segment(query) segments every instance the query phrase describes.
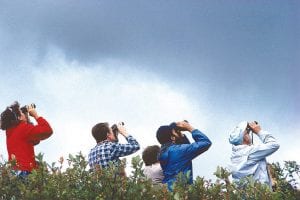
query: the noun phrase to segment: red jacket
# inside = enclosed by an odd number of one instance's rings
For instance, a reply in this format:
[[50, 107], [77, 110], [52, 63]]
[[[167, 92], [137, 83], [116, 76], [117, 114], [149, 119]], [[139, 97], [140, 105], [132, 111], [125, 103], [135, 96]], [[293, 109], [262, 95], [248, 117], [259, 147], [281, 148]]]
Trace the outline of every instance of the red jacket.
[[46, 139], [52, 135], [52, 129], [48, 123], [44, 118], [40, 117], [37, 120], [37, 125], [33, 125], [25, 122], [20, 122], [17, 126], [10, 128], [6, 130], [6, 138], [7, 148], [9, 160], [16, 159], [17, 163], [16, 169], [21, 170], [31, 171], [37, 167], [35, 160], [34, 145], [38, 143], [42, 140]]

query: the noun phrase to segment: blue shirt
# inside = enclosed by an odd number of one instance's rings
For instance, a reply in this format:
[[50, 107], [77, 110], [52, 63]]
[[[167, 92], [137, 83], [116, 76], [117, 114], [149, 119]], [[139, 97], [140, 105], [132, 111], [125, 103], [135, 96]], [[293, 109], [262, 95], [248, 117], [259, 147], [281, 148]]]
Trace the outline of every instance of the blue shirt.
[[91, 149], [89, 154], [88, 156], [89, 166], [94, 169], [95, 165], [99, 165], [103, 168], [108, 166], [110, 162], [114, 162], [112, 163], [116, 164], [120, 161], [119, 157], [121, 157], [129, 155], [135, 152], [140, 149], [139, 143], [131, 136], [129, 135], [126, 139], [128, 143], [124, 144], [116, 143], [118, 142], [113, 142], [106, 140], [97, 144], [94, 148]]
[[199, 155], [207, 150], [212, 144], [208, 137], [198, 130], [196, 129], [192, 131], [192, 136], [195, 142], [190, 144], [186, 142], [185, 144], [181, 144], [169, 143], [163, 145], [161, 149], [161, 153], [159, 158], [163, 172], [164, 176], [163, 183], [168, 183], [168, 187], [172, 192], [172, 184], [176, 181], [176, 177], [181, 171], [185, 174], [190, 173], [189, 180], [190, 185], [193, 181], [192, 164], [192, 160]]
[[254, 180], [267, 184], [271, 187], [271, 183], [267, 168], [266, 157], [278, 150], [279, 145], [275, 139], [271, 134], [266, 131], [261, 131], [257, 134], [262, 142], [263, 143], [252, 145], [242, 145], [232, 146], [231, 163], [229, 167], [231, 171], [233, 179], [238, 180], [247, 176], [252, 176]]

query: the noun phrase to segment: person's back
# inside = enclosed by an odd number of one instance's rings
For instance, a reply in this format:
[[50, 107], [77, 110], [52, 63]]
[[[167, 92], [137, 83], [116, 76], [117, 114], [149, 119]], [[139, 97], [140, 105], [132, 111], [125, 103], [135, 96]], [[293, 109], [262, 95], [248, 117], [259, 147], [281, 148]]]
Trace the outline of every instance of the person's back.
[[[275, 139], [271, 134], [266, 131], [261, 130], [260, 126], [256, 123], [251, 123], [247, 124], [247, 122], [241, 122], [232, 132], [229, 140], [232, 145], [233, 143], [232, 150], [230, 169], [234, 180], [237, 181], [241, 180], [243, 178], [250, 176], [256, 181], [267, 184], [271, 187], [271, 183], [270, 176], [268, 173], [267, 166], [266, 157], [278, 150], [279, 145]], [[257, 134], [261, 141], [261, 143], [257, 144], [251, 144], [249, 137], [249, 131], [252, 131]], [[249, 126], [247, 131], [247, 126]]]
[[164, 178], [163, 182], [169, 184], [167, 185], [172, 185], [176, 180], [176, 176], [181, 172], [185, 174], [189, 174], [189, 183], [192, 184], [193, 171], [192, 168], [192, 160], [195, 156], [196, 155], [189, 154], [185, 149], [189, 148], [188, 145], [184, 144], [179, 144], [173, 145], [175, 144], [170, 144], [169, 146], [165, 147], [162, 148], [160, 159], [161, 165], [164, 172], [164, 174], [165, 178]]
[[[185, 121], [181, 122], [173, 123], [168, 126], [162, 126], [158, 129], [157, 133], [157, 137], [158, 141], [162, 144], [160, 158], [159, 158], [164, 175], [163, 183], [167, 183], [169, 190], [172, 190], [173, 183], [176, 181], [177, 175], [181, 172], [186, 175], [189, 175], [188, 182], [190, 185], [193, 181], [192, 160], [199, 155], [207, 150], [211, 146], [211, 142], [206, 135], [205, 135], [197, 129], [194, 129], [188, 122]], [[184, 135], [182, 135], [181, 131], [189, 131], [196, 142], [190, 143]]]
[[160, 165], [160, 163], [157, 163], [147, 166], [146, 165], [144, 169], [143, 172], [147, 178], [151, 179], [154, 184], [158, 184], [162, 183], [162, 181], [164, 177], [162, 169]]
[[[30, 134], [34, 133], [38, 133], [35, 131], [37, 131], [34, 125], [25, 123], [26, 122], [21, 122], [18, 126], [14, 127], [11, 128], [6, 131], [7, 151], [8, 149], [9, 160], [11, 160], [16, 159], [17, 161], [18, 169], [23, 170], [31, 171], [32, 169], [36, 168], [35, 156], [34, 147], [35, 143], [38, 143], [42, 138], [35, 137]], [[51, 135], [51, 129], [47, 122], [43, 119], [42, 118], [38, 119], [39, 123], [37, 126], [41, 126], [41, 124], [43, 124], [48, 127], [45, 127], [45, 131], [42, 131], [42, 133], [47, 133], [43, 135], [44, 140], [45, 139]]]
[[[6, 139], [8, 155], [10, 161], [16, 160], [16, 166], [14, 166], [15, 169], [23, 171], [30, 172], [37, 167], [35, 159], [34, 146], [42, 140], [46, 139], [52, 135], [52, 129], [46, 120], [38, 115], [33, 107], [28, 106], [28, 113], [26, 113], [22, 113], [26, 111], [21, 111], [17, 102], [6, 109], [1, 115], [1, 128], [6, 130]], [[28, 116], [25, 116], [29, 113], [32, 116], [36, 119], [38, 125], [34, 125], [28, 121]]]
[[138, 142], [130, 135], [128, 135], [126, 129], [120, 124], [118, 124], [118, 129], [120, 134], [124, 136], [128, 143], [122, 144], [117, 142], [117, 136], [113, 132], [111, 128], [108, 123], [97, 123], [92, 129], [92, 134], [95, 139], [97, 143], [95, 147], [91, 149], [88, 158], [89, 166], [93, 169], [98, 165], [104, 168], [108, 166], [110, 162], [117, 164], [120, 162], [119, 156], [120, 157], [126, 156], [132, 154], [137, 151], [140, 147]]
[[158, 184], [162, 183], [163, 178], [164, 178], [162, 169], [159, 162], [158, 158], [160, 151], [160, 147], [157, 145], [152, 145], [154, 146], [150, 146], [146, 147], [142, 154], [142, 158], [145, 164], [145, 168], [144, 168], [143, 172], [148, 179], [151, 179], [154, 184]]

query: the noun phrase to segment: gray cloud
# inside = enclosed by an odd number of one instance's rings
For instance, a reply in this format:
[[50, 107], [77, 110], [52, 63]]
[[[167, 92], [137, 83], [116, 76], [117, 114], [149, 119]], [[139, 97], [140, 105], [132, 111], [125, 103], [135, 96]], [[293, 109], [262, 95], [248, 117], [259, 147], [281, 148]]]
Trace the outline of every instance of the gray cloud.
[[269, 119], [277, 122], [296, 123], [299, 119], [298, 111], [299, 93], [298, 65], [300, 61], [300, 41], [299, 37], [300, 31], [298, 24], [300, 19], [299, 2], [288, 2], [276, 1], [268, 2], [254, 1], [248, 2], [232, 1], [228, 2], [212, 1], [103, 1], [99, 0], [85, 1], [19, 1], [6, 1], [2, 0], [0, 8], [0, 67], [4, 75], [15, 74], [17, 80], [6, 80], [10, 84], [31, 79], [23, 74], [30, 74], [31, 69], [43, 66], [45, 59], [50, 59], [54, 51], [61, 51], [66, 60], [78, 62], [89, 68], [111, 60], [123, 63], [112, 67], [116, 69], [121, 68], [124, 64], [138, 70], [149, 71], [171, 83], [173, 87], [183, 90], [194, 98], [199, 98], [203, 101], [208, 102], [207, 107], [213, 111], [215, 119], [231, 114], [243, 113], [245, 117], [249, 115], [255, 117], [264, 113], [262, 119]]
[[[181, 70], [178, 66], [190, 67], [197, 69], [198, 64], [202, 64], [199, 68], [203, 69], [211, 67], [218, 68], [231, 68], [227, 66], [215, 66], [218, 60], [235, 65], [245, 65], [245, 61], [250, 61], [255, 59], [263, 59], [263, 56], [257, 57], [261, 53], [268, 57], [273, 53], [281, 52], [279, 48], [282, 44], [289, 43], [288, 32], [284, 29], [291, 30], [296, 21], [287, 23], [289, 11], [293, 11], [292, 5], [287, 4], [283, 6], [277, 2], [270, 9], [268, 4], [259, 8], [255, 5], [247, 7], [244, 3], [237, 4], [217, 3], [191, 1], [190, 3], [183, 3], [179, 1], [163, 1], [149, 2], [134, 1], [128, 2], [118, 1], [114, 2], [108, 1], [79, 1], [75, 3], [71, 1], [54, 2], [50, 1], [33, 1], [29, 2], [17, 1], [7, 1], [1, 9], [2, 27], [11, 35], [13, 47], [31, 45], [43, 54], [43, 48], [47, 49], [51, 44], [63, 50], [68, 58], [86, 62], [91, 62], [109, 57], [122, 59], [140, 63], [148, 63], [153, 68], [173, 68]], [[210, 66], [205, 65], [206, 60], [210, 61]], [[277, 10], [282, 11], [282, 15], [277, 15]], [[279, 37], [274, 43], [273, 37]], [[296, 34], [292, 35], [292, 39], [296, 38]]]
[[268, 3], [252, 2], [230, 2], [194, 1], [187, 2], [175, 1], [157, 1], [153, 2], [143, 1], [75, 1], [36, 1], [27, 2], [21, 1], [2, 1], [0, 11], [1, 40], [2, 63], [9, 63], [19, 68], [19, 62], [23, 63], [29, 59], [36, 65], [43, 60], [52, 47], [62, 50], [66, 58], [72, 60], [92, 65], [100, 61], [111, 59], [120, 60], [137, 68], [143, 68], [176, 81], [187, 80], [192, 84], [204, 85], [211, 90], [213, 97], [217, 94], [225, 95], [229, 89], [235, 92], [256, 86], [255, 92], [275, 91], [276, 97], [283, 101], [282, 96], [288, 96], [299, 87], [299, 82], [296, 76], [299, 59], [299, 18], [299, 3], [273, 1]]
[[[236, 107], [231, 102], [245, 101], [248, 106], [252, 106], [252, 101], [260, 101], [263, 107], [270, 101], [277, 105], [288, 101], [290, 106], [281, 105], [283, 109], [294, 110], [299, 100], [299, 96], [294, 95], [300, 84], [297, 78], [300, 46], [299, 33], [299, 3], [273, 1], [268, 3], [252, 2], [230, 2], [194, 1], [187, 2], [175, 1], [96, 1], [32, 1], [28, 2], [20, 1], [2, 1], [0, 16], [1, 38], [2, 66], [11, 65], [19, 71], [24, 68], [24, 60], [34, 66], [39, 66], [48, 55], [52, 48], [56, 48], [63, 52], [67, 60], [75, 60], [92, 67], [96, 63], [111, 59], [119, 60], [136, 68], [150, 71], [191, 89], [196, 95], [201, 95], [195, 88], [202, 87], [210, 93], [207, 100], [222, 106], [216, 98], [222, 97], [230, 110]], [[244, 98], [244, 94], [250, 95], [251, 102]]]

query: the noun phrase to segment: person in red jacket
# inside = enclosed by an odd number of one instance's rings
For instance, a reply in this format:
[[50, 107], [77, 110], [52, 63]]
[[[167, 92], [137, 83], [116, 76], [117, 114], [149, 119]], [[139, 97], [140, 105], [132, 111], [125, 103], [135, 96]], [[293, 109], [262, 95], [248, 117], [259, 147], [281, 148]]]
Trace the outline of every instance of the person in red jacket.
[[[37, 168], [37, 164], [35, 160], [34, 145], [38, 144], [42, 140], [49, 138], [53, 133], [52, 129], [47, 121], [42, 117], [38, 115], [34, 104], [20, 108], [20, 104], [18, 102], [14, 102], [11, 106], [7, 107], [1, 114], [1, 120], [0, 125], [2, 130], [6, 130], [6, 141], [9, 161], [15, 160], [17, 164], [13, 167], [16, 170], [17, 174], [21, 176], [28, 175], [32, 170]], [[32, 124], [29, 119], [29, 116], [33, 117], [37, 123], [36, 125]]]

